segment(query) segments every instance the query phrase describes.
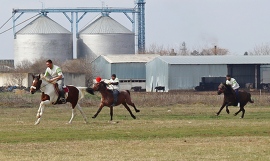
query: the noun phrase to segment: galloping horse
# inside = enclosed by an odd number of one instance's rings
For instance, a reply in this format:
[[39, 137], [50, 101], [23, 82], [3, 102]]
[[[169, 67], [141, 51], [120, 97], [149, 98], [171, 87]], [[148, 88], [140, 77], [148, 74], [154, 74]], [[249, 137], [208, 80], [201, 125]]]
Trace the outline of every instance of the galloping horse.
[[[228, 107], [229, 106], [237, 106], [238, 103], [236, 97], [235, 92], [230, 85], [226, 85], [226, 83], [221, 83], [218, 87], [218, 94], [219, 96], [222, 92], [224, 94], [224, 98], [223, 103], [220, 109], [216, 114], [218, 116], [224, 107], [226, 106], [226, 111], [228, 114], [230, 113]], [[244, 107], [248, 102], [253, 103], [255, 102], [252, 100], [251, 99], [251, 94], [245, 91], [239, 91], [238, 95], [240, 104], [240, 109], [233, 115], [235, 116], [240, 112], [242, 111], [242, 116], [239, 118], [244, 118], [245, 111]]]
[[[37, 118], [35, 125], [39, 124], [40, 122], [41, 117], [43, 113], [45, 105], [56, 104], [62, 104], [59, 102], [57, 102], [58, 98], [58, 94], [56, 91], [55, 86], [53, 83], [49, 83], [47, 79], [47, 78], [44, 77], [39, 75], [37, 76], [32, 75], [33, 79], [33, 81], [32, 85], [30, 89], [31, 94], [34, 94], [39, 89], [42, 93], [41, 98], [41, 102], [36, 116]], [[72, 107], [72, 114], [71, 118], [68, 123], [72, 123], [73, 118], [76, 114], [75, 107], [77, 107], [84, 119], [85, 123], [88, 123], [87, 118], [81, 107], [78, 102], [80, 100], [83, 98], [87, 87], [78, 87], [72, 86], [68, 85], [70, 86], [65, 86], [68, 88], [69, 92], [66, 93], [67, 99], [66, 97], [66, 101], [71, 103]], [[88, 88], [87, 92], [91, 94], [95, 94], [89, 89]]]
[[[113, 107], [111, 106], [114, 100], [114, 98], [112, 92], [112, 91], [107, 89], [108, 84], [107, 84], [103, 81], [99, 82], [94, 84], [93, 88], [87, 88], [87, 92], [91, 92], [91, 90], [98, 91], [100, 92], [102, 96], [100, 105], [98, 110], [94, 116], [91, 118], [96, 118], [104, 106], [106, 106], [110, 107], [110, 110], [111, 122], [113, 118]], [[117, 102], [115, 105], [116, 106], [122, 104], [128, 111], [133, 119], [136, 119], [136, 116], [134, 116], [127, 104], [132, 106], [136, 112], [141, 112], [135, 106], [135, 105], [131, 100], [130, 94], [129, 90], [123, 90], [119, 92]]]

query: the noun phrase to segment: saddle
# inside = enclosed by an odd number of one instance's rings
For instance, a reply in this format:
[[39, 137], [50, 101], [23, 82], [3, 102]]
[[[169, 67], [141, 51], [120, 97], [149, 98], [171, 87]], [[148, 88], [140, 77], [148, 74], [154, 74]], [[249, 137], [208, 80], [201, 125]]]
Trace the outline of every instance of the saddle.
[[[57, 100], [55, 100], [57, 101], [53, 103], [54, 105], [57, 104], [64, 104], [67, 102], [63, 103], [64, 102], [60, 101], [61, 94], [60, 96], [60, 91], [58, 87], [58, 83], [55, 83], [54, 86], [55, 91], [58, 96]], [[69, 90], [67, 86], [63, 86], [64, 95], [69, 92]]]

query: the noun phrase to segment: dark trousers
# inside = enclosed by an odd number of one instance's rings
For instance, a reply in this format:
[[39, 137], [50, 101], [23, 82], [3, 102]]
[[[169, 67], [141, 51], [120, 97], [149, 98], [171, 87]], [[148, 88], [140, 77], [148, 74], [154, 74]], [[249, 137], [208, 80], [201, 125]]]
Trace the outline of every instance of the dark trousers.
[[237, 103], [239, 103], [239, 94], [238, 89], [235, 89], [236, 99]]
[[118, 97], [119, 91], [116, 89], [111, 90], [113, 91], [114, 103], [115, 104], [116, 104]]

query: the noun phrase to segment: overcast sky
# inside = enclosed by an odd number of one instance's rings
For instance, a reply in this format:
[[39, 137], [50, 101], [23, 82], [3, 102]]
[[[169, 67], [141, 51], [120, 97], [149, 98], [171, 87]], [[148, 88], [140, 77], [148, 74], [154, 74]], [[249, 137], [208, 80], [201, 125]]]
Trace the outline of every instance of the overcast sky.
[[[250, 52], [257, 46], [266, 45], [270, 45], [270, 8], [270, 0], [146, 0], [146, 45], [147, 49], [152, 43], [167, 49], [174, 48], [177, 52], [184, 41], [188, 50], [199, 50], [206, 47], [219, 46], [217, 47], [228, 49], [231, 55], [243, 55], [245, 51]], [[12, 16], [12, 8], [27, 9], [33, 9], [48, 8], [65, 8], [88, 7], [101, 7], [102, 5], [110, 7], [126, 7], [130, 8], [135, 7], [134, 0], [1, 0], [0, 13], [0, 27]], [[14, 59], [13, 48], [13, 30], [0, 34], [0, 59]], [[70, 31], [70, 25], [68, 21], [62, 13], [52, 13], [47, 15]], [[123, 13], [115, 13], [110, 16], [131, 30], [132, 27], [130, 22]], [[90, 12], [79, 24], [79, 30], [83, 27], [99, 14]], [[19, 18], [18, 22], [32, 17], [34, 14], [25, 13]], [[12, 26], [12, 21], [9, 21], [5, 26], [0, 29], [1, 33]], [[17, 30], [29, 23], [30, 21], [16, 28]]]

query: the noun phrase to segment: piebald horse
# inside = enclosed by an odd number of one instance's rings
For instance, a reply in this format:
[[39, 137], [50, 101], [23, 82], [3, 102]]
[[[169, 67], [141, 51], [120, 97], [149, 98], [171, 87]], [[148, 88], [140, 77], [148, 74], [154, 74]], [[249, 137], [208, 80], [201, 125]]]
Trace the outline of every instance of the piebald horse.
[[[47, 105], [58, 104], [62, 104], [59, 102], [57, 102], [58, 98], [58, 94], [56, 91], [55, 86], [55, 82], [50, 83], [47, 78], [40, 75], [34, 76], [36, 75], [32, 75], [33, 79], [32, 85], [30, 88], [31, 95], [32, 94], [39, 90], [42, 92], [40, 105], [36, 115], [37, 119], [35, 123], [35, 125], [39, 124], [40, 122], [41, 117], [44, 111], [45, 106]], [[69, 92], [66, 92], [66, 101], [71, 103], [72, 107], [72, 114], [70, 119], [68, 123], [71, 124], [73, 119], [76, 114], [75, 106], [79, 110], [83, 117], [86, 124], [88, 122], [86, 116], [78, 102], [83, 98], [84, 98], [85, 92], [87, 87], [77, 87], [69, 85], [65, 87], [68, 88]], [[87, 92], [91, 94], [94, 94], [92, 90], [88, 88]]]

